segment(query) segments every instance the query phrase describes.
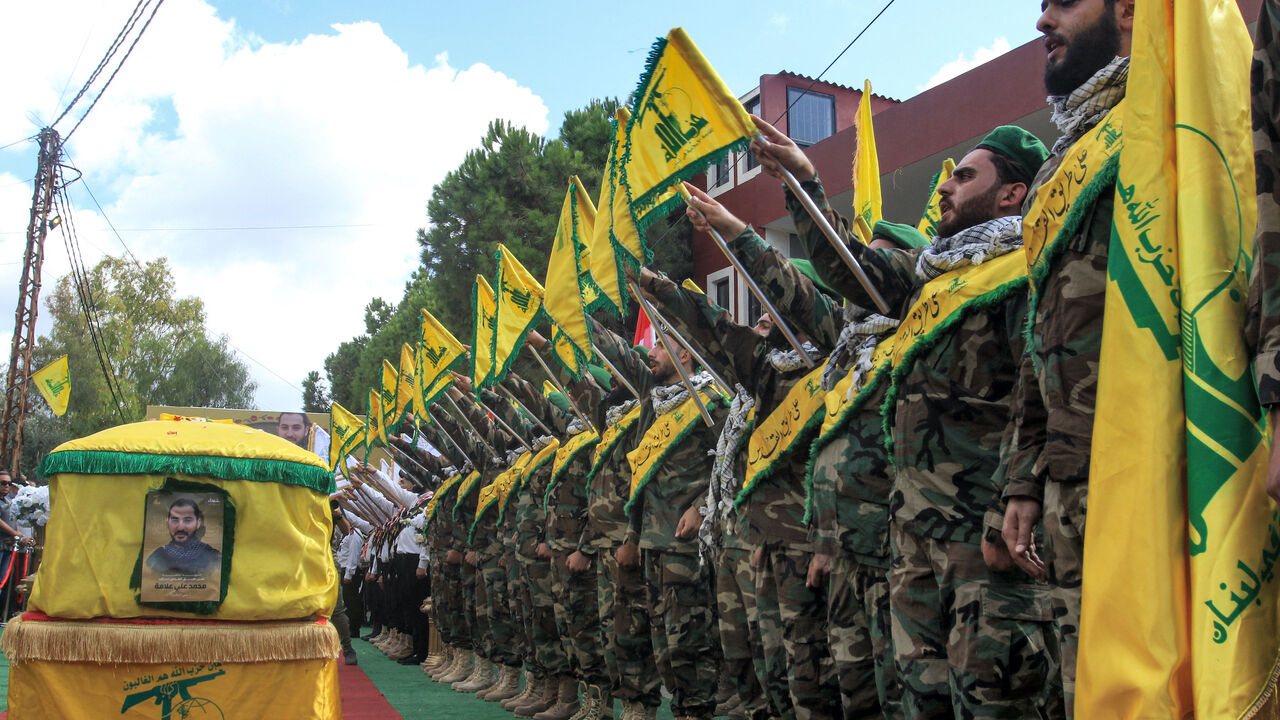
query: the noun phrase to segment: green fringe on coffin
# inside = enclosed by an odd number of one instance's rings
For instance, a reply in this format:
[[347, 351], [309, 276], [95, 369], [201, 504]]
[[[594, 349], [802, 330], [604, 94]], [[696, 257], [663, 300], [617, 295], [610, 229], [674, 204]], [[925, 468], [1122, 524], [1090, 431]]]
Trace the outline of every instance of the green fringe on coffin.
[[114, 475], [146, 475], [177, 474], [215, 478], [225, 480], [244, 480], [301, 486], [326, 495], [336, 492], [336, 484], [332, 473], [326, 468], [283, 460], [223, 457], [200, 455], [172, 455], [96, 450], [69, 450], [51, 453], [38, 465], [37, 472], [43, 476], [64, 473]]

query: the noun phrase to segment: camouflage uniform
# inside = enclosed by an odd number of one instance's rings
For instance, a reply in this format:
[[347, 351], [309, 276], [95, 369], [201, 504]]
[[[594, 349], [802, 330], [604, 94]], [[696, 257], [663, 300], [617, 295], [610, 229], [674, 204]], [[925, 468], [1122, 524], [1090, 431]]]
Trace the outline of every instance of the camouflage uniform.
[[[602, 451], [599, 445], [592, 450], [594, 474], [587, 479], [587, 518], [577, 548], [585, 554], [594, 557], [601, 628], [603, 657], [608, 671], [612, 696], [626, 702], [637, 702], [651, 708], [659, 707], [661, 682], [654, 664], [643, 572], [640, 567], [624, 568], [617, 565], [616, 552], [627, 536], [628, 520], [624, 507], [629, 495], [631, 473], [626, 454], [633, 449], [645, 428], [637, 419], [614, 443], [605, 457], [596, 457]], [[593, 416], [602, 431], [607, 426], [606, 411], [634, 399], [628, 390], [618, 389], [602, 400]], [[607, 340], [623, 348], [626, 343], [602, 325], [591, 319], [593, 336], [597, 345]]]
[[[672, 692], [672, 713], [678, 717], [710, 718], [715, 706], [718, 677], [719, 645], [715, 622], [710, 570], [699, 563], [697, 538], [681, 539], [674, 537], [679, 518], [688, 508], [698, 506], [705, 495], [712, 458], [706, 453], [718, 437], [725, 414], [724, 406], [714, 403], [710, 410], [717, 423], [710, 429], [699, 419], [675, 448], [668, 451], [651, 478], [630, 502], [627, 541], [637, 543], [642, 551], [649, 610], [653, 654], [663, 681]], [[647, 363], [616, 336], [596, 337], [598, 347], [645, 398], [638, 423], [644, 432], [658, 418], [649, 393], [661, 384], [651, 372]]]
[[[801, 437], [773, 469], [737, 498], [738, 533], [749, 546], [763, 548], [763, 561], [757, 569], [757, 589], [762, 595], [767, 587], [776, 590], [778, 613], [758, 615], [767, 665], [775, 658], [786, 658], [786, 675], [796, 718], [829, 717], [840, 701], [826, 631], [826, 603], [823, 594], [805, 583], [812, 547], [805, 521], [805, 481], [809, 442]], [[767, 359], [773, 349], [789, 349], [777, 329], [769, 338], [762, 338], [750, 327], [733, 323], [727, 311], [711, 303], [703, 294], [691, 292], [665, 279], [656, 278], [650, 289], [682, 334], [706, 350], [704, 357], [724, 372], [726, 381], [747, 388], [755, 400], [755, 416], [758, 424], [777, 407], [796, 383], [803, 381], [812, 371], [803, 365], [793, 370], [779, 370]], [[822, 331], [809, 338], [820, 350], [818, 361], [834, 344], [839, 332], [833, 319], [835, 303], [806, 284], [791, 280], [792, 296], [782, 307], [828, 318]], [[751, 232], [734, 241], [750, 245], [772, 263], [770, 273], [801, 277], [798, 270]], [[782, 653], [770, 652], [780, 638]]]
[[[609, 682], [600, 633], [600, 612], [595, 568], [579, 573], [568, 570], [567, 557], [578, 549], [587, 520], [586, 476], [590, 466], [592, 443], [577, 452], [553, 480], [543, 500], [546, 517], [546, 541], [553, 554], [552, 574], [557, 625], [578, 679], [592, 686], [607, 687]], [[538, 388], [511, 374], [505, 382], [527, 408], [564, 437], [562, 447], [569, 439], [568, 429], [576, 417], [562, 411], [544, 398]], [[575, 402], [588, 413], [599, 404], [600, 389], [586, 376], [571, 386]]]
[[[1049, 262], [1048, 273], [1036, 289], [1035, 311], [1030, 320], [1030, 344], [1022, 361], [1014, 397], [1015, 421], [1006, 460], [1008, 482], [1005, 498], [1024, 497], [1043, 503], [1043, 556], [1049, 575], [1056, 632], [1061, 650], [1061, 680], [1067, 716], [1072, 716], [1074, 694], [1090, 460], [1105, 305], [1108, 260], [1114, 203], [1114, 175], [1100, 173], [1099, 190], [1091, 206], [1070, 208], [1070, 214], [1080, 213], [1080, 221], [1074, 232], [1058, 239], [1053, 250], [1043, 253]], [[1029, 209], [1041, 186], [1052, 177], [1070, 151], [1068, 146], [1097, 126], [1090, 122], [1056, 144], [1055, 150], [1037, 174], [1023, 208]]]
[[[956, 318], [939, 341], [924, 347], [908, 367], [898, 368], [897, 399], [885, 418], [892, 437], [894, 488], [890, 501], [892, 558], [889, 583], [896, 670], [902, 682], [906, 717], [934, 717], [954, 712], [959, 716], [983, 718], [1024, 718], [1049, 713], [1051, 677], [1059, 672], [1048, 590], [1018, 571], [998, 573], [988, 571], [979, 546], [988, 528], [998, 534], [1001, 524], [1001, 444], [1010, 426], [1012, 393], [1023, 355], [1026, 290], [1017, 290], [977, 311]], [[903, 317], [925, 283], [914, 270], [919, 251], [874, 250], [852, 243], [850, 249], [891, 308]], [[793, 210], [793, 217], [817, 267], [856, 304], [872, 304], [808, 217]], [[817, 178], [803, 184], [822, 208], [826, 201]]]
[[[845, 717], [897, 717], [901, 711], [901, 687], [894, 670], [888, 599], [889, 540], [889, 498], [892, 486], [880, 409], [885, 397], [883, 388], [874, 392], [844, 421], [845, 425], [813, 455], [810, 473], [810, 523], [813, 529], [815, 552], [832, 558], [827, 587], [827, 629]], [[825, 336], [862, 317], [858, 307], [837, 308], [815, 303], [811, 312], [804, 312], [805, 304], [796, 305], [797, 285], [812, 286], [808, 278], [780, 270], [780, 258], [763, 244], [753, 232], [744, 232], [731, 246], [774, 303], [794, 308], [786, 317], [809, 336]], [[848, 353], [839, 372], [848, 372], [854, 354]]]
[[1270, 409], [1280, 403], [1280, 259], [1280, 162], [1280, 95], [1277, 91], [1277, 76], [1280, 72], [1280, 44], [1277, 40], [1277, 29], [1280, 25], [1280, 5], [1274, 0], [1263, 2], [1255, 33], [1255, 49], [1251, 74], [1252, 116], [1258, 216], [1253, 265], [1251, 274], [1246, 337], [1253, 354], [1260, 401]]

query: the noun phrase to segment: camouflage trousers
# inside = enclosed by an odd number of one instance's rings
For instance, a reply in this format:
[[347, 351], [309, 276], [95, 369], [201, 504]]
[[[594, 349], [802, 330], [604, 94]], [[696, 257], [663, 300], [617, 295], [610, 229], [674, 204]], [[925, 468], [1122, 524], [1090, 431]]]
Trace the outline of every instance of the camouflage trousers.
[[[465, 561], [460, 565], [459, 577], [462, 599], [461, 607], [463, 616], [462, 623], [467, 628], [466, 632], [469, 643], [468, 647], [474, 651], [483, 655], [484, 649], [484, 611], [477, 613], [477, 576], [476, 569]], [[478, 604], [483, 608], [483, 597]]]
[[522, 560], [523, 572], [531, 595], [531, 628], [530, 639], [537, 663], [543, 671], [557, 675], [570, 675], [572, 670], [556, 621], [553, 594], [551, 564], [549, 559]]
[[654, 662], [650, 631], [650, 621], [642, 566], [627, 568], [618, 566], [614, 548], [599, 548], [598, 553], [597, 578], [605, 644], [605, 657], [610, 677], [613, 696], [625, 701], [639, 702], [647, 707], [656, 708], [661, 704], [661, 680]]
[[542, 672], [542, 667], [538, 665], [532, 640], [533, 628], [532, 597], [530, 587], [523, 574], [523, 562], [515, 552], [509, 550], [505, 555], [507, 562], [507, 585], [514, 623], [518, 630], [515, 634], [515, 641], [518, 646], [517, 652], [523, 660], [522, 664], [524, 669], [533, 672]]
[[479, 572], [484, 588], [487, 601], [488, 631], [486, 635], [487, 643], [487, 658], [496, 663], [509, 666], [520, 665], [519, 644], [518, 636], [523, 635], [523, 628], [519, 626], [514, 603], [509, 594], [506, 569], [499, 566], [500, 555], [481, 561]]
[[860, 562], [850, 553], [842, 552], [833, 559], [827, 587], [828, 615], [828, 637], [840, 689], [844, 718], [901, 718], [901, 687], [894, 672], [887, 570]]
[[903, 685], [904, 714], [908, 718], [1034, 718], [1061, 717], [1061, 698], [1050, 691], [1057, 688], [1058, 650], [1051, 624], [1051, 609], [1048, 586], [1030, 581], [1020, 570], [993, 572], [987, 568], [979, 545], [935, 539], [905, 532], [895, 522], [890, 529], [893, 556], [889, 582], [896, 671]]
[[768, 666], [776, 656], [783, 664], [792, 708], [798, 720], [833, 718], [840, 714], [840, 694], [827, 636], [827, 616], [826, 595], [823, 590], [808, 587], [806, 580], [811, 552], [780, 545], [763, 547], [761, 563], [756, 569], [758, 607], [762, 607], [764, 594], [771, 593], [776, 603], [777, 615], [760, 612], [759, 621], [767, 669], [771, 677], [776, 677], [777, 670]]
[[642, 557], [649, 610], [653, 658], [664, 683], [672, 693], [671, 708], [675, 717], [711, 718], [716, 704], [719, 674], [720, 645], [715, 615], [711, 568], [702, 566], [697, 554], [643, 550]]
[[1061, 651], [1061, 681], [1066, 717], [1074, 717], [1074, 695], [1081, 599], [1083, 555], [1088, 489], [1087, 482], [1062, 483], [1050, 481], [1045, 483], [1043, 522], [1045, 541], [1045, 560], [1047, 564], [1055, 628]]
[[557, 625], [572, 665], [575, 677], [589, 685], [604, 686], [610, 682], [603, 655], [597, 583], [594, 567], [582, 572], [573, 572], [567, 566], [568, 553], [556, 552], [552, 562], [552, 574]]
[[466, 615], [462, 585], [463, 583], [461, 565], [444, 562], [442, 566], [441, 599], [443, 601], [440, 614], [441, 618], [439, 626], [443, 637], [449, 644], [470, 649], [471, 645], [470, 622]]
[[763, 688], [765, 673], [764, 656], [756, 610], [756, 596], [750, 561], [752, 551], [738, 547], [725, 547], [719, 551], [716, 566], [716, 579], [718, 623], [725, 672], [731, 679], [742, 702], [749, 720], [764, 720], [768, 718], [781, 717], [781, 713], [771, 707]]

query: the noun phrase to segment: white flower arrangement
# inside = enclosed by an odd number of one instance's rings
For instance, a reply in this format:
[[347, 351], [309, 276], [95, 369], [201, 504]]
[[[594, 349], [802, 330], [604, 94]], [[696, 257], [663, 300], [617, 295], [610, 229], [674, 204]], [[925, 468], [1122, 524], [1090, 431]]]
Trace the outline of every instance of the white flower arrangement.
[[48, 486], [23, 486], [11, 502], [16, 521], [31, 528], [42, 527], [48, 522], [50, 506]]

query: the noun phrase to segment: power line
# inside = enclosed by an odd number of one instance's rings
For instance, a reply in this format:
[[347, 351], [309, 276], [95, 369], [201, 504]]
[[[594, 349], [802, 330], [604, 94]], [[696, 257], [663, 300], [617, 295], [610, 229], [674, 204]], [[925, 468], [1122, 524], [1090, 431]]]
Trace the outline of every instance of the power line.
[[800, 99], [802, 99], [831, 68], [870, 28], [889, 8], [896, 0], [889, 0], [885, 5], [826, 67], [794, 100], [790, 102], [784, 110], [772, 123], [776, 125]]
[[[334, 229], [342, 229], [386, 227], [386, 223], [363, 223], [359, 224], [286, 225], [252, 226], [202, 227], [111, 228], [112, 232], [126, 231], [131, 232], [210, 232], [233, 231], [266, 231], [289, 230]], [[0, 231], [0, 235], [17, 234], [24, 231]], [[106, 232], [106, 230], [97, 230], [97, 232]]]

